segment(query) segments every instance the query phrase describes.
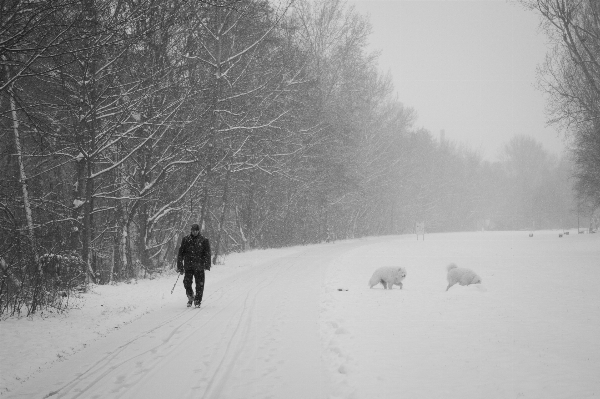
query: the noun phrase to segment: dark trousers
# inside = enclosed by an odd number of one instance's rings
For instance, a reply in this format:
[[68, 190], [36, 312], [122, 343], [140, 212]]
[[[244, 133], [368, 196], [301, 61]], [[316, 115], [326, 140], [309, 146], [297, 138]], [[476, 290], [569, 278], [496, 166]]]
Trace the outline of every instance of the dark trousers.
[[204, 270], [185, 270], [185, 276], [184, 274], [183, 284], [186, 291], [187, 296], [194, 297], [194, 292], [192, 286], [193, 279], [195, 279], [196, 285], [196, 291], [195, 300], [201, 301], [203, 295], [205, 276]]

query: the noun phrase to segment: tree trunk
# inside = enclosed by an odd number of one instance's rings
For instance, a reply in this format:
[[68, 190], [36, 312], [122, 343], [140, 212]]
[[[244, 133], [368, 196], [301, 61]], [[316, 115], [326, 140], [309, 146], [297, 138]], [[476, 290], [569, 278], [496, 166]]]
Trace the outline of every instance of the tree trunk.
[[218, 111], [219, 105], [219, 100], [221, 96], [222, 64], [221, 58], [222, 58], [221, 6], [216, 2], [214, 6], [215, 12], [215, 31], [216, 38], [215, 51], [215, 77], [211, 101], [211, 107], [210, 134], [208, 142], [208, 160], [206, 182], [204, 189], [204, 194], [201, 215], [200, 225], [203, 231], [208, 231], [209, 199], [209, 191], [208, 186], [213, 172], [215, 155], [214, 152], [216, 148], [215, 144], [219, 125]]
[[76, 172], [74, 178], [72, 195], [73, 199], [73, 206], [71, 214], [74, 221], [70, 233], [70, 244], [71, 250], [78, 252], [82, 250], [82, 238], [81, 212], [82, 208], [81, 205], [84, 201], [84, 195], [83, 193], [84, 183], [85, 165], [83, 161], [82, 154], [80, 154], [75, 160], [75, 170]]
[[86, 166], [87, 175], [86, 179], [84, 213], [83, 241], [82, 252], [82, 256], [84, 263], [86, 266], [86, 274], [87, 284], [91, 281], [95, 282], [96, 280], [94, 271], [92, 267], [91, 258], [92, 224], [93, 201], [92, 203], [93, 181], [91, 177], [92, 173], [92, 162], [88, 158], [86, 161]]
[[5, 261], [4, 258], [0, 257], [0, 268], [2, 271], [4, 275], [8, 276], [13, 283], [16, 287], [20, 287], [22, 286], [22, 282], [14, 275]]
[[[93, 48], [85, 60], [85, 65], [90, 68], [84, 71], [84, 79], [82, 96], [81, 101], [90, 111], [90, 120], [83, 120], [84, 130], [84, 134], [87, 133], [87, 141], [84, 137], [85, 147], [87, 152], [84, 156], [86, 169], [85, 188], [84, 219], [84, 230], [82, 236], [83, 240], [82, 251], [82, 256], [86, 269], [86, 274], [87, 284], [91, 281], [96, 282], [95, 273], [92, 267], [92, 257], [91, 248], [93, 224], [93, 213], [94, 205], [93, 201], [94, 183], [93, 177], [94, 171], [94, 161], [92, 154], [96, 151], [97, 119], [97, 109], [95, 106], [98, 99], [96, 90], [97, 80], [97, 61], [98, 55]], [[92, 38], [97, 37], [97, 31], [98, 19], [96, 13], [95, 0], [85, 0], [84, 5], [85, 17], [89, 24], [88, 28]]]
[[201, 207], [200, 222], [199, 222], [202, 233], [205, 234], [208, 229], [208, 222], [207, 222], [209, 211], [210, 203], [208, 181], [209, 173], [208, 171], [207, 178], [203, 190], [203, 197]]
[[[30, 242], [32, 253], [34, 257], [35, 265], [37, 270], [40, 275], [42, 274], [42, 269], [35, 238], [34, 231], [33, 218], [29, 198], [27, 183], [27, 177], [23, 161], [18, 118], [17, 116], [16, 105], [14, 97], [14, 85], [11, 85], [8, 91], [10, 104], [14, 138], [15, 144], [15, 149], [19, 171], [19, 180], [22, 189], [23, 203], [27, 226], [28, 238]], [[7, 78], [11, 75], [7, 64], [5, 67]], [[6, 61], [6, 57], [2, 57]]]
[[231, 171], [230, 167], [228, 167], [224, 184], [224, 190], [222, 200], [222, 211], [220, 217], [219, 225], [219, 229], [217, 235], [216, 244], [214, 250], [213, 264], [216, 264], [219, 253], [220, 245], [222, 234], [227, 208], [228, 200], [229, 182]]
[[112, 253], [110, 268], [108, 278], [107, 284], [111, 284], [113, 281], [114, 277], [115, 265], [118, 264], [118, 245], [119, 241], [118, 234], [116, 233], [118, 230], [118, 226], [115, 226], [115, 235], [113, 236]]
[[240, 216], [240, 213], [238, 208], [237, 205], [235, 209], [236, 215], [236, 220], [238, 227], [239, 232], [242, 242], [242, 251], [244, 252], [248, 251], [249, 247], [247, 238], [244, 232], [244, 230], [242, 226], [243, 225], [242, 216]]
[[[245, 228], [244, 236], [245, 238], [245, 250], [249, 250], [251, 247], [251, 237], [253, 237], [253, 207], [255, 188], [255, 184], [253, 179], [251, 179], [250, 184], [247, 202], [243, 214], [243, 224]], [[253, 178], [257, 177], [254, 174]]]
[[144, 202], [140, 207], [139, 217], [138, 222], [137, 246], [137, 250], [138, 258], [145, 269], [151, 269], [150, 259], [148, 255], [147, 247], [148, 227], [148, 211], [147, 206]]

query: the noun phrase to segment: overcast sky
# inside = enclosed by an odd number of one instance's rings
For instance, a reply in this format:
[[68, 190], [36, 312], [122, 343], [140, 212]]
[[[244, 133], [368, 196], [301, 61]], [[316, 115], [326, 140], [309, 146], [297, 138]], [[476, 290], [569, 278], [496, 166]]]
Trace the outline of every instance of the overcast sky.
[[443, 128], [446, 138], [476, 150], [487, 160], [497, 160], [502, 146], [517, 134], [529, 135], [542, 143], [547, 152], [560, 155], [565, 147], [555, 128], [546, 127], [545, 95], [534, 87], [536, 80], [536, 67], [543, 62], [547, 49], [546, 37], [540, 29], [538, 16], [518, 5], [501, 0], [443, 1], [439, 0], [349, 0], [360, 14], [369, 14], [373, 30], [370, 42], [371, 50], [381, 50], [380, 65], [382, 72], [391, 71], [399, 100], [407, 106], [414, 108], [418, 115], [417, 126], [426, 128], [437, 136]]

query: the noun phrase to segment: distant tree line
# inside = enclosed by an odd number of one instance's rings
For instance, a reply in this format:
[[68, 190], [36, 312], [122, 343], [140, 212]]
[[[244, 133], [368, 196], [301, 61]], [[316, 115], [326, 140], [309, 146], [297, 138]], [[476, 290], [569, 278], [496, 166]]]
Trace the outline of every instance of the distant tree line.
[[416, 221], [425, 221], [428, 231], [454, 231], [484, 228], [513, 229], [559, 227], [572, 222], [568, 162], [553, 159], [534, 141], [522, 136], [507, 144], [505, 161], [489, 163], [473, 152], [414, 127], [414, 112], [398, 101], [389, 76], [379, 73], [376, 56], [366, 51], [370, 23], [340, 0], [311, 1], [215, 0], [0, 0], [0, 268], [0, 315], [65, 308], [71, 292], [93, 283], [104, 284], [149, 276], [172, 267], [179, 241], [193, 223], [200, 223], [211, 240], [215, 264], [227, 252], [323, 242], [327, 240], [412, 232]]

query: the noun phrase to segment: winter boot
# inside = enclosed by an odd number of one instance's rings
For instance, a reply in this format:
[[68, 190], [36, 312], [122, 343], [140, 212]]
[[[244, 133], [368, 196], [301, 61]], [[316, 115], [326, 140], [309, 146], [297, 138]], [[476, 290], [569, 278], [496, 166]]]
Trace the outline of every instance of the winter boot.
[[191, 306], [193, 302], [193, 297], [190, 295], [186, 296], [188, 297], [187, 307], [191, 307]]
[[198, 298], [197, 297], [194, 301], [194, 305], [197, 307], [200, 307], [201, 303], [201, 300]]

